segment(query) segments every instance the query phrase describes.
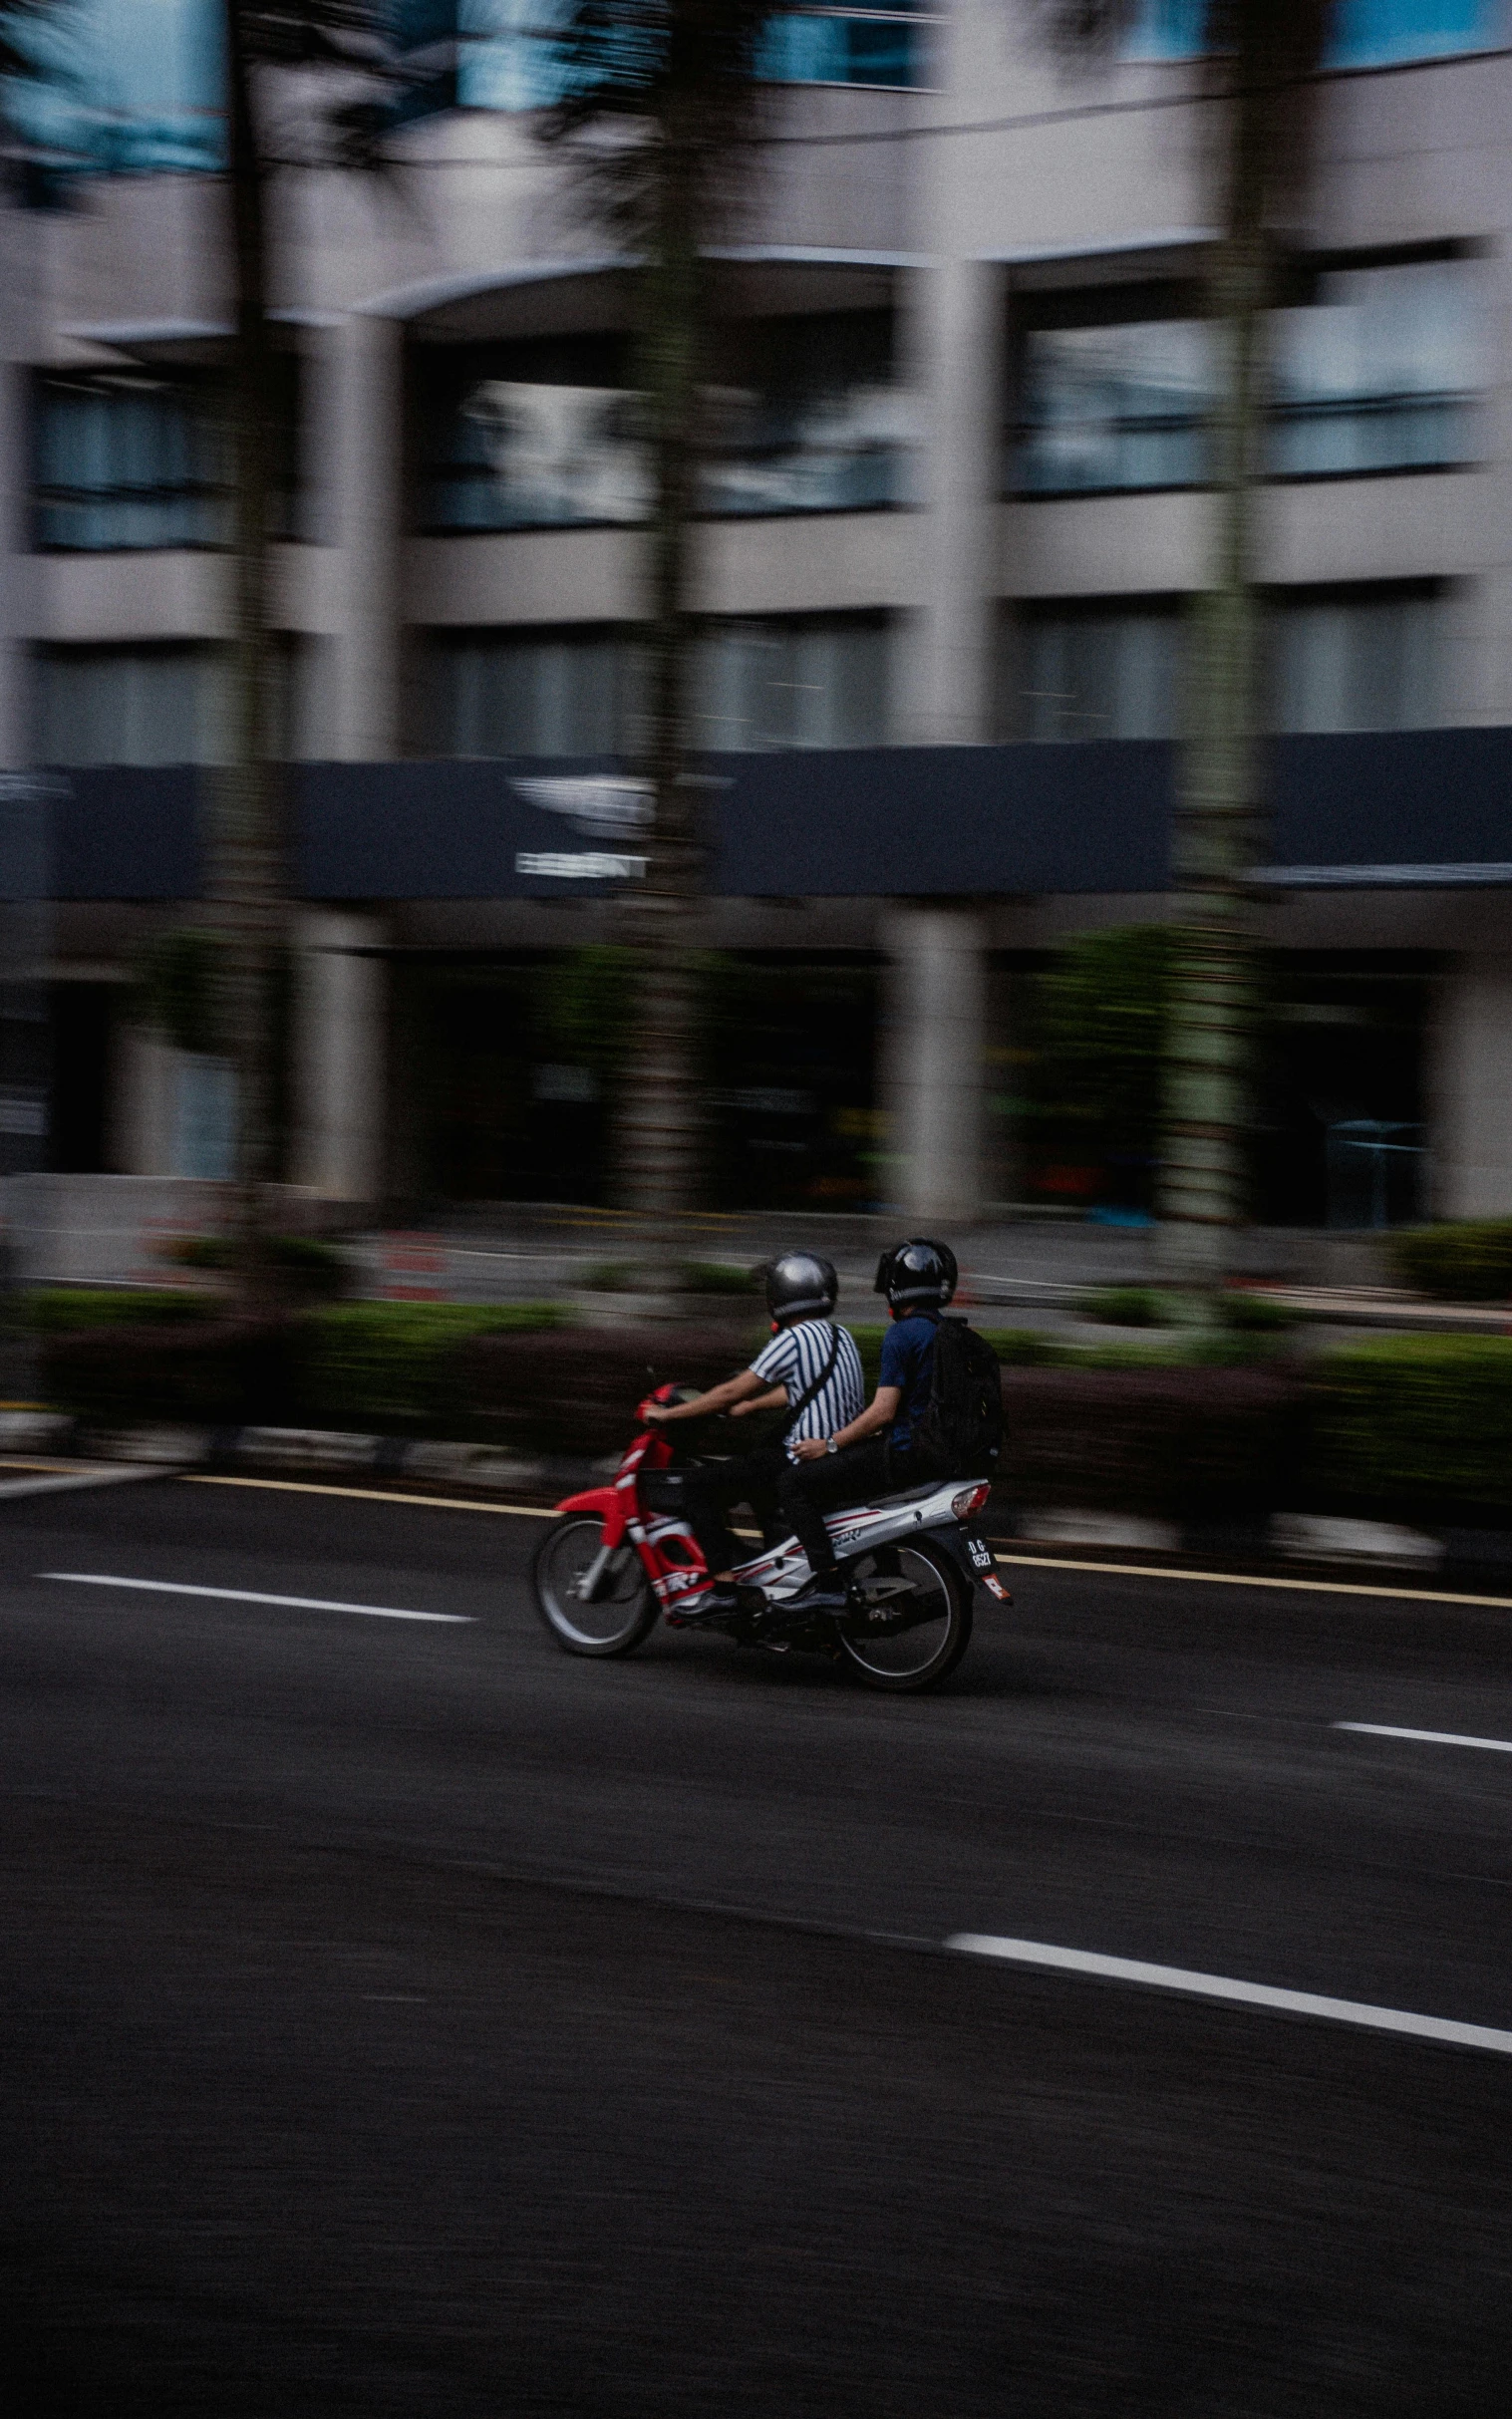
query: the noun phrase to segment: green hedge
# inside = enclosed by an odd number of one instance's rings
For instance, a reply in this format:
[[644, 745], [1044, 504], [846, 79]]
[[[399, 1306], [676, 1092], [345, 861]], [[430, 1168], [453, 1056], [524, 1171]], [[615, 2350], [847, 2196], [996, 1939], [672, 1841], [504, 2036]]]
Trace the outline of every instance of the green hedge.
[[266, 1321], [207, 1315], [203, 1299], [132, 1295], [116, 1298], [80, 1294], [48, 1304], [42, 1321], [42, 1384], [48, 1399], [87, 1422], [111, 1425], [146, 1419], [225, 1426], [256, 1422], [406, 1433], [469, 1433], [453, 1374], [460, 1351], [483, 1335], [534, 1339], [560, 1322], [556, 1306], [332, 1305]]
[[221, 1307], [216, 1298], [187, 1287], [181, 1290], [50, 1287], [35, 1289], [25, 1297], [25, 1317], [33, 1330], [44, 1337], [103, 1327], [206, 1320]]
[[[1333, 1351], [1303, 1364], [1228, 1367], [1075, 1355], [1044, 1336], [1002, 1330], [992, 1337], [1004, 1360], [1008, 1434], [1004, 1493], [1020, 1502], [1160, 1511], [1191, 1519], [1256, 1515], [1269, 1509], [1350, 1508], [1421, 1522], [1512, 1523], [1512, 1339], [1448, 1336], [1380, 1339]], [[663, 1377], [709, 1384], [741, 1365], [753, 1344], [722, 1327], [562, 1328], [554, 1306], [330, 1305], [274, 1321], [209, 1320], [192, 1300], [155, 1297], [152, 1317], [107, 1325], [110, 1299], [94, 1293], [49, 1302], [40, 1321], [46, 1398], [98, 1425], [161, 1419], [224, 1427], [253, 1422], [475, 1438], [527, 1453], [608, 1454], [627, 1439], [638, 1399]], [[858, 1331], [873, 1383], [883, 1328]]]
[[1461, 1513], [1512, 1514], [1512, 1342], [1492, 1337], [1430, 1336], [1363, 1343], [1324, 1355], [1310, 1372], [1314, 1490], [1324, 1497], [1363, 1502], [1419, 1519]]
[[1294, 1507], [1304, 1480], [1305, 1401], [1297, 1375], [1262, 1368], [1094, 1366], [1010, 1367], [1004, 1381], [1007, 1438], [999, 1494], [1018, 1504], [1151, 1513], [1189, 1521], [1259, 1522], [1273, 1509]]
[[1447, 1223], [1400, 1231], [1392, 1239], [1388, 1256], [1394, 1273], [1403, 1286], [1437, 1299], [1461, 1302], [1501, 1302], [1512, 1298], [1512, 1220], [1484, 1220]]
[[401, 1432], [446, 1433], [454, 1427], [457, 1408], [452, 1373], [458, 1352], [476, 1338], [493, 1335], [536, 1336], [561, 1324], [564, 1314], [553, 1305], [480, 1306], [426, 1304], [365, 1304], [322, 1307], [299, 1321], [303, 1344], [300, 1383], [302, 1422], [325, 1427]]

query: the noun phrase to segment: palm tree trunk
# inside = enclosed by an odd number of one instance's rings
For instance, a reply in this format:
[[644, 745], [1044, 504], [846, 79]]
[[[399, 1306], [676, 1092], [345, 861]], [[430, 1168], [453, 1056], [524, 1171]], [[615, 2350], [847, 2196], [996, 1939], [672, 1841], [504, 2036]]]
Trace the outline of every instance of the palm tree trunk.
[[232, 621], [227, 746], [215, 778], [210, 884], [212, 910], [221, 938], [221, 1024], [237, 1083], [236, 1204], [239, 1286], [244, 1308], [265, 1307], [275, 1292], [268, 1246], [269, 1187], [277, 1176], [274, 980], [286, 914], [282, 770], [273, 758], [274, 659], [268, 624], [267, 546], [272, 475], [272, 433], [278, 402], [267, 320], [267, 243], [264, 182], [256, 139], [250, 69], [237, 0], [225, 0], [227, 72], [227, 173], [235, 296], [235, 329], [227, 406], [234, 504]]
[[1263, 838], [1261, 604], [1256, 582], [1256, 499], [1266, 429], [1266, 328], [1275, 283], [1267, 207], [1276, 160], [1278, 87], [1261, 20], [1269, 0], [1239, 12], [1256, 36], [1227, 63], [1237, 89], [1228, 154], [1224, 232], [1210, 275], [1210, 311], [1217, 343], [1217, 404], [1212, 425], [1215, 527], [1210, 580], [1193, 613], [1185, 738], [1178, 786], [1172, 869], [1181, 904], [1166, 1047], [1164, 1149], [1158, 1200], [1163, 1257], [1174, 1282], [1200, 1296], [1226, 1272], [1234, 1230], [1246, 1215], [1248, 1082], [1254, 948], [1250, 879]]
[[621, 1205], [633, 1216], [641, 1257], [672, 1288], [698, 1169], [701, 1123], [698, 1083], [699, 991], [696, 920], [703, 868], [697, 784], [687, 766], [690, 689], [696, 629], [689, 602], [690, 527], [697, 505], [700, 365], [708, 283], [698, 241], [699, 175], [674, 139], [665, 141], [655, 240], [643, 277], [638, 385], [648, 412], [653, 493], [649, 549], [644, 761], [654, 812], [645, 878], [626, 901], [626, 931], [638, 953], [635, 1016], [623, 1071], [617, 1141]]

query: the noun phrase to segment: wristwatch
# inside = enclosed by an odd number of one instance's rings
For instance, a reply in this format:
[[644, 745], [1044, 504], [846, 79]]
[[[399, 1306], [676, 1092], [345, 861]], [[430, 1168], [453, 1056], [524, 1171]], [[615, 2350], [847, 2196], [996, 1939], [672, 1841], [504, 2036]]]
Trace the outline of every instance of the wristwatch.
[[835, 1437], [832, 1434], [826, 1441], [826, 1450], [828, 1454], [834, 1454], [839, 1450]]

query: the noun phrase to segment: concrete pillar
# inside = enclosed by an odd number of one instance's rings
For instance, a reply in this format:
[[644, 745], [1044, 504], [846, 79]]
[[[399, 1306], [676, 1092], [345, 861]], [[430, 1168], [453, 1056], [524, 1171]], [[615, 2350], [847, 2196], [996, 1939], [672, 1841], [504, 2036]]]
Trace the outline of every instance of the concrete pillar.
[[883, 1093], [888, 1114], [892, 1171], [888, 1192], [911, 1219], [941, 1221], [974, 1219], [984, 1202], [984, 1086], [988, 1008], [987, 922], [981, 911], [949, 905], [898, 903], [885, 910], [882, 938], [888, 966], [884, 1035]]
[[1512, 954], [1475, 954], [1458, 957], [1442, 981], [1432, 1045], [1429, 1096], [1429, 1145], [1432, 1214], [1445, 1218], [1512, 1216]]
[[356, 313], [332, 333], [317, 390], [323, 426], [316, 455], [328, 465], [335, 496], [334, 533], [340, 552], [340, 603], [330, 673], [334, 695], [325, 722], [337, 758], [362, 761], [389, 758], [399, 754], [402, 604], [401, 578], [404, 531], [403, 431], [403, 324], [394, 321]]
[[913, 275], [913, 374], [923, 411], [921, 464], [924, 597], [912, 634], [913, 659], [905, 692], [907, 736], [919, 744], [985, 744], [994, 739], [1000, 618], [1005, 307], [1004, 272], [994, 264], [948, 257]]
[[375, 1203], [383, 1196], [387, 979], [383, 929], [376, 919], [355, 913], [311, 911], [298, 918], [295, 935], [292, 1181], [330, 1200]]
[[118, 1031], [112, 1053], [109, 1154], [112, 1171], [135, 1176], [166, 1176], [174, 1174], [177, 1051], [159, 1034], [146, 1027], [128, 1026]]
[[37, 297], [40, 248], [40, 216], [0, 192], [0, 767], [19, 768], [34, 760], [29, 641], [33, 630], [36, 566], [30, 527], [29, 467], [33, 457], [29, 418], [31, 363], [37, 359]]

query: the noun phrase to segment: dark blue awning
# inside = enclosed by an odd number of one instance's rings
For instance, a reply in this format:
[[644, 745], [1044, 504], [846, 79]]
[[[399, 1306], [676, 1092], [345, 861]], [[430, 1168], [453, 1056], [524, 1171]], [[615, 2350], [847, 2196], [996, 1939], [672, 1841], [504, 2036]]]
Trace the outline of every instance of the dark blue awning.
[[[991, 896], [1159, 892], [1169, 884], [1174, 750], [1160, 742], [1097, 742], [1061, 745], [778, 753], [706, 758], [710, 888], [716, 896]], [[645, 838], [572, 811], [569, 777], [614, 771], [602, 758], [304, 763], [288, 770], [296, 894], [312, 900], [493, 899], [599, 894], [636, 875]], [[1273, 743], [1268, 860], [1283, 885], [1416, 886], [1512, 883], [1512, 729], [1293, 736]], [[58, 895], [64, 899], [188, 900], [200, 895], [210, 776], [191, 767], [95, 767], [73, 772], [57, 818]], [[556, 783], [556, 809], [539, 800]]]

